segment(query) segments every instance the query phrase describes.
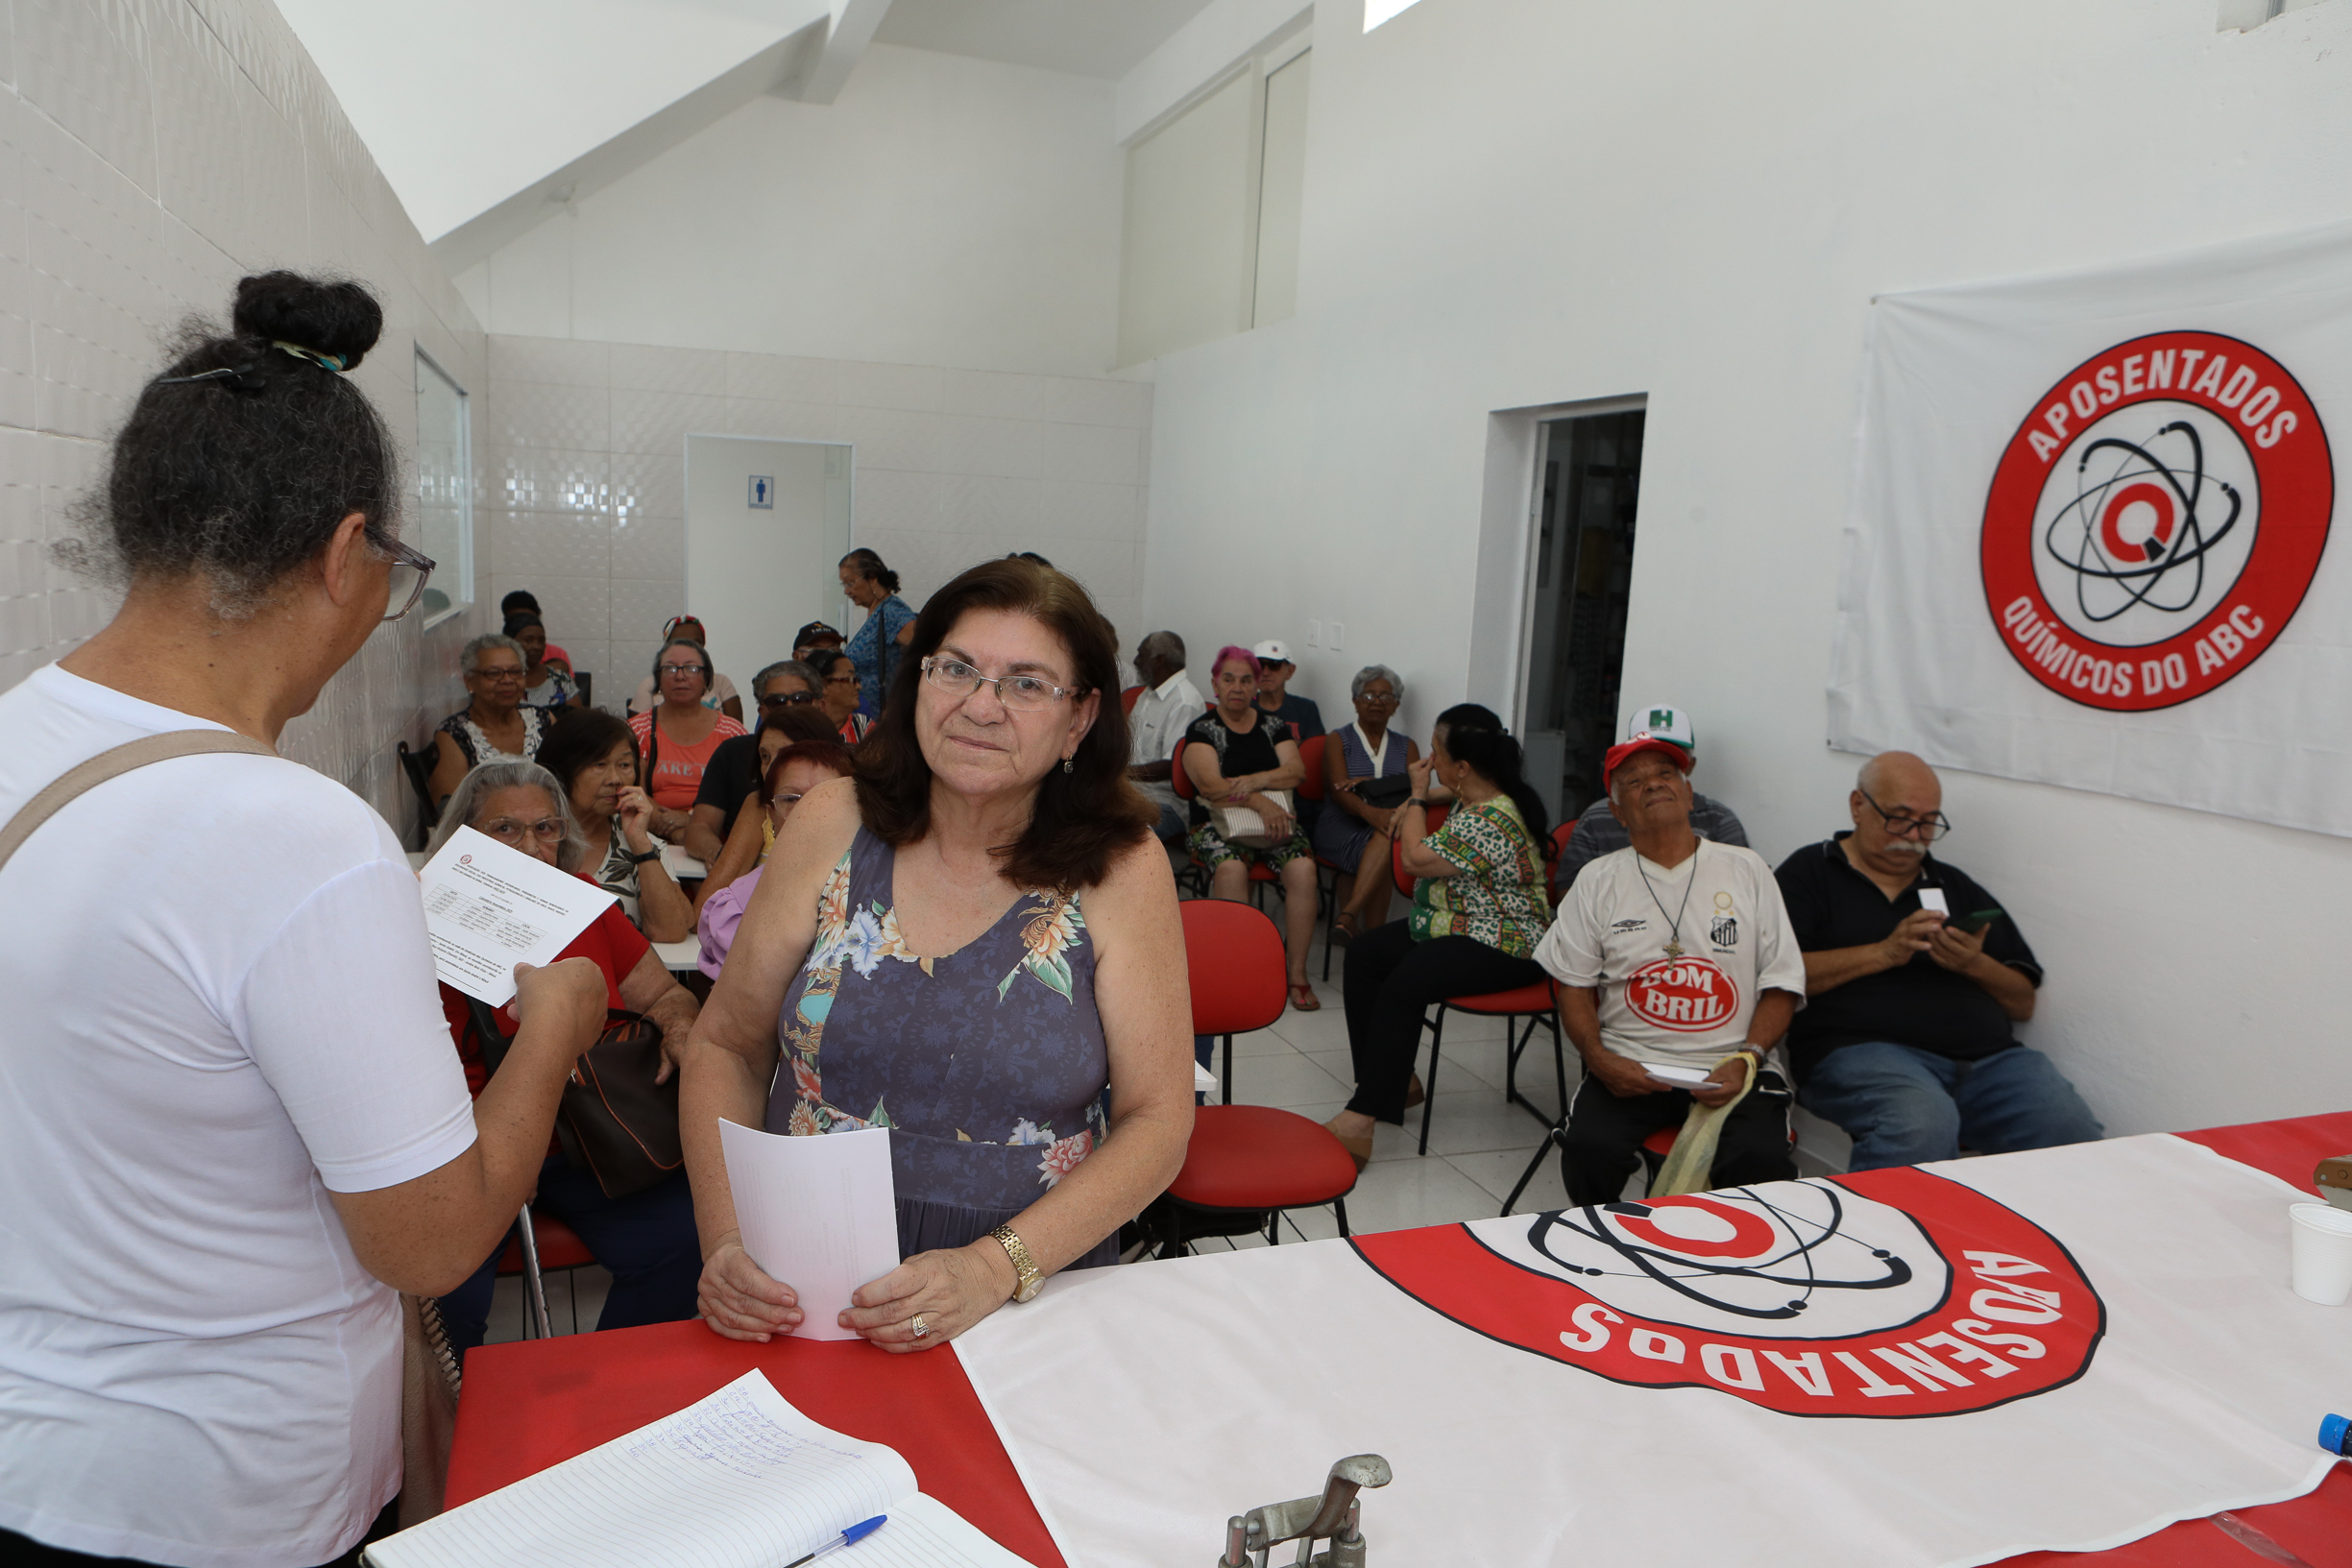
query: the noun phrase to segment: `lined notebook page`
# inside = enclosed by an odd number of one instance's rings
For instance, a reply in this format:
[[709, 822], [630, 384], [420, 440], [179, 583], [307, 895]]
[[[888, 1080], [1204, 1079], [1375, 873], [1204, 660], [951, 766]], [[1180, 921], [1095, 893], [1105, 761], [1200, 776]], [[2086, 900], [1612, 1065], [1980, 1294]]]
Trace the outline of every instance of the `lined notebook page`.
[[951, 1508], [923, 1493], [900, 1498], [890, 1508], [885, 1526], [855, 1545], [821, 1560], [822, 1568], [1031, 1568], [1025, 1560], [995, 1542]]
[[[365, 1559], [383, 1568], [777, 1568], [875, 1514], [890, 1514], [893, 1521], [866, 1541], [837, 1555], [841, 1568], [895, 1561], [869, 1549], [899, 1531], [901, 1505], [917, 1494], [915, 1477], [896, 1451], [832, 1432], [794, 1410], [756, 1369], [688, 1409], [372, 1546]], [[1014, 1561], [944, 1507], [934, 1506], [998, 1556], [966, 1556], [962, 1548], [904, 1559], [908, 1564]], [[934, 1516], [919, 1508], [908, 1524], [940, 1529]]]

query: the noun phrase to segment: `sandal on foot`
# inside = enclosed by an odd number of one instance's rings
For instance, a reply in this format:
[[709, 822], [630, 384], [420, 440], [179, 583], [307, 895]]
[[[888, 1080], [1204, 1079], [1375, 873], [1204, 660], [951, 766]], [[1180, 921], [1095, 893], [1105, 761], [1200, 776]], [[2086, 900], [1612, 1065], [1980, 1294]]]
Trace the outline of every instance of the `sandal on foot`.
[[1362, 934], [1361, 925], [1353, 910], [1340, 912], [1335, 918], [1334, 928], [1338, 937], [1342, 938], [1344, 946]]
[[1304, 982], [1289, 985], [1289, 1004], [1293, 1009], [1304, 1012], [1320, 1010], [1321, 1003], [1311, 985]]
[[1360, 1173], [1369, 1164], [1374, 1140], [1370, 1136], [1353, 1137], [1337, 1130], [1336, 1118], [1322, 1124], [1349, 1155]]

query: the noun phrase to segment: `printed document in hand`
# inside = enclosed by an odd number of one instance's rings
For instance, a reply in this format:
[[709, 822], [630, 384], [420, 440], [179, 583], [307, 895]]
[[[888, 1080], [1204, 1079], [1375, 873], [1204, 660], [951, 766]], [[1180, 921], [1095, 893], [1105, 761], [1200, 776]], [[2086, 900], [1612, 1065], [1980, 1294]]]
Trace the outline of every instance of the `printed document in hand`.
[[805, 1317], [794, 1337], [820, 1341], [858, 1338], [837, 1322], [855, 1290], [895, 1268], [900, 1261], [888, 1130], [879, 1127], [812, 1136], [777, 1136], [720, 1120], [723, 1157], [744, 1249], [766, 1273], [794, 1290]]
[[615, 895], [470, 828], [461, 827], [418, 875], [439, 979], [459, 991], [497, 1007], [515, 997], [514, 964], [548, 965], [616, 900]]
[[893, 1449], [836, 1433], [798, 1411], [755, 1369], [687, 1409], [366, 1548], [362, 1561], [376, 1568], [649, 1568], [680, 1563], [704, 1568], [778, 1568], [813, 1551], [856, 1523], [886, 1514], [882, 1528], [826, 1560], [845, 1568], [1023, 1568], [1023, 1562], [946, 1506], [921, 1493], [909, 1465]]

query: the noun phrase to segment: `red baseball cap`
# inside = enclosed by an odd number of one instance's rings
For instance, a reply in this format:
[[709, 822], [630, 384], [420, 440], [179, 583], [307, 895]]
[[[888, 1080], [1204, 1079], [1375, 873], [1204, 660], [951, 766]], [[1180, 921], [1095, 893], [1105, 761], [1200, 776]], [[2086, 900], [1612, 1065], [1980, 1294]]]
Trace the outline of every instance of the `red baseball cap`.
[[1612, 748], [1605, 754], [1603, 769], [1604, 793], [1610, 792], [1613, 774], [1617, 767], [1632, 757], [1647, 751], [1659, 751], [1668, 756], [1682, 772], [1687, 774], [1693, 766], [1693, 758], [1681, 746], [1661, 736], [1645, 732], [1637, 732], [1633, 737]]

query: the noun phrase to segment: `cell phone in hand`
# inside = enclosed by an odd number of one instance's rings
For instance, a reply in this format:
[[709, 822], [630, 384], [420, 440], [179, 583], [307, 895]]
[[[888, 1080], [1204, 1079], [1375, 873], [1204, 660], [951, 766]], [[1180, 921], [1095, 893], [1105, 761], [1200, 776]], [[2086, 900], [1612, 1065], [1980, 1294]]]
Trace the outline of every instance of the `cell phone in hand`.
[[1972, 913], [1952, 923], [1956, 929], [1973, 936], [1976, 935], [1988, 929], [1991, 924], [2004, 913], [1997, 907]]

